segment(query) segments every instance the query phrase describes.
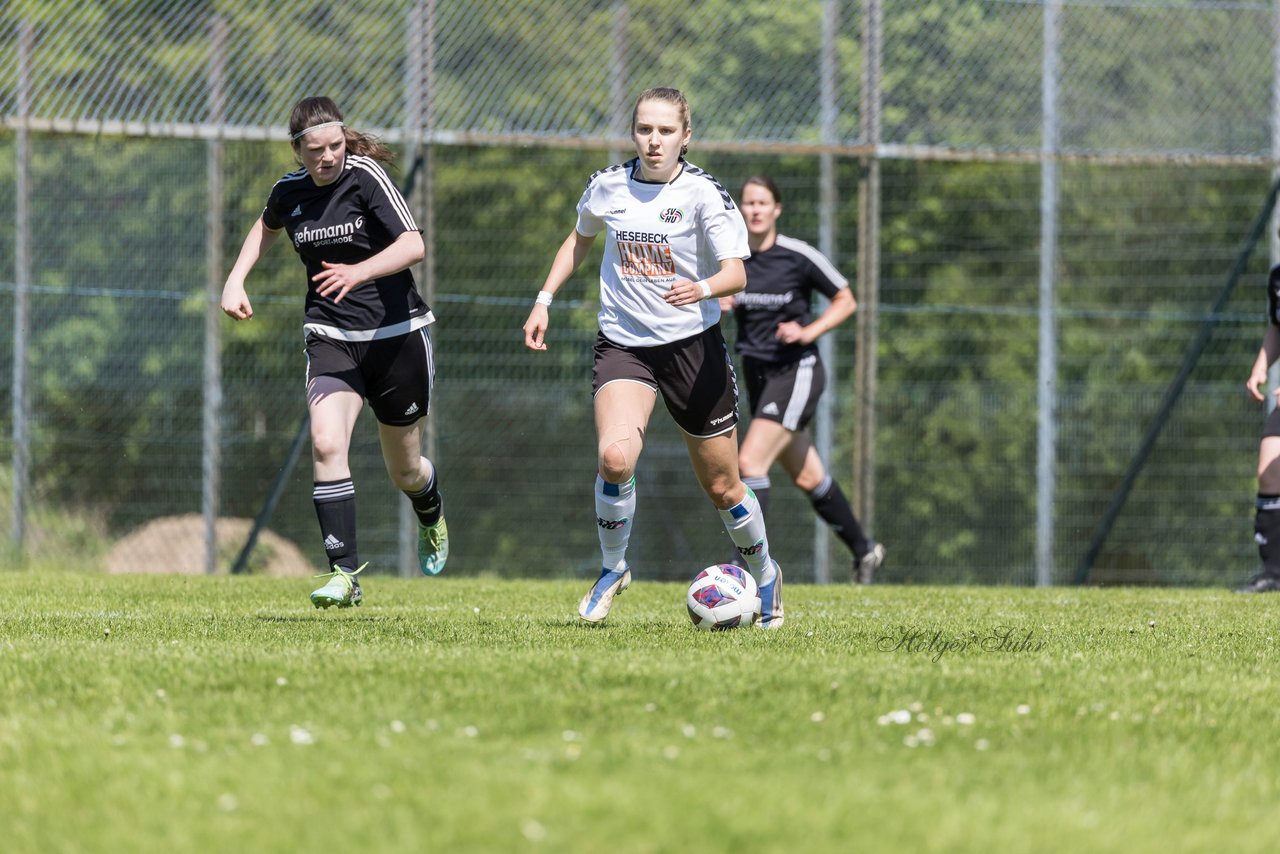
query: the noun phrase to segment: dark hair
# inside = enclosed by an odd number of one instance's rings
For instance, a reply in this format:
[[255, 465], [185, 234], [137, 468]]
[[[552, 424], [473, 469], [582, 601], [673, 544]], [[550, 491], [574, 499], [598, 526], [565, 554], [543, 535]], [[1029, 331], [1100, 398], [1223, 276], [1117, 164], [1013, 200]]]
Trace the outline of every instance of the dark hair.
[[[325, 123], [343, 121], [342, 112], [331, 98], [323, 96], [302, 98], [292, 109], [289, 121], [289, 133], [292, 146], [297, 153], [302, 140], [293, 138], [306, 129]], [[376, 137], [358, 131], [344, 125], [344, 133], [347, 150], [353, 154], [370, 157], [381, 162], [388, 162], [394, 159], [394, 153]]]
[[[631, 124], [631, 130], [634, 135], [638, 109], [641, 104], [647, 101], [660, 101], [676, 106], [680, 111], [682, 130], [691, 130], [691, 111], [687, 99], [679, 89], [668, 87], [652, 87], [641, 92], [634, 105]], [[682, 144], [681, 155], [687, 154], [688, 146]]]
[[762, 175], [754, 175], [745, 180], [742, 187], [742, 193], [749, 185], [756, 185], [761, 186], [767, 190], [772, 196], [775, 204], [781, 204], [782, 201], [780, 192], [776, 184], [772, 178]]

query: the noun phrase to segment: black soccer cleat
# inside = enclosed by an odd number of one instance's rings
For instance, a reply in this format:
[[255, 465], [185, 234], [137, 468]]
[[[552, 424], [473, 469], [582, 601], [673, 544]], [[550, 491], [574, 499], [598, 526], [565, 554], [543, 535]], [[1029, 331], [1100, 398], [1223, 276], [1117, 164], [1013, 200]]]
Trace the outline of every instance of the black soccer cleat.
[[1280, 577], [1263, 570], [1257, 574], [1247, 583], [1235, 591], [1241, 593], [1257, 593], [1280, 592]]

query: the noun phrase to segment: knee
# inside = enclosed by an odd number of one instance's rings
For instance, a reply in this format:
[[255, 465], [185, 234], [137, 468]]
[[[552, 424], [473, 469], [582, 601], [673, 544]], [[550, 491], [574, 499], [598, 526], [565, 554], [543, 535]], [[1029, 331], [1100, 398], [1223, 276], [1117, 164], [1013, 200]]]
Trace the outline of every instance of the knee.
[[389, 465], [387, 467], [389, 476], [394, 486], [402, 491], [411, 492], [423, 486], [425, 479], [422, 475], [421, 466], [399, 465]]
[[726, 510], [741, 501], [745, 495], [745, 488], [740, 479], [729, 477], [717, 477], [705, 486], [705, 491], [712, 502], [718, 509]]
[[316, 431], [311, 434], [314, 461], [322, 464], [339, 462], [345, 457], [347, 450], [346, 438], [339, 431]]
[[634, 464], [618, 443], [611, 443], [600, 450], [598, 462], [600, 473], [603, 479], [611, 483], [622, 483], [634, 475]]
[[758, 461], [746, 454], [740, 453], [738, 459], [739, 472], [742, 477], [762, 477], [768, 474], [768, 466], [761, 465]]
[[822, 483], [824, 476], [821, 472], [816, 473], [803, 470], [793, 478], [794, 485], [805, 493], [810, 493]]

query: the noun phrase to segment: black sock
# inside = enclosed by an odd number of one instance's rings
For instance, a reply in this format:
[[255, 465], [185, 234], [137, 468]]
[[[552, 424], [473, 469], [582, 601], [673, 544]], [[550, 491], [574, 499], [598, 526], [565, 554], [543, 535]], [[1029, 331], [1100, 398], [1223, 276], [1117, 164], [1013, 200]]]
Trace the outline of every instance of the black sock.
[[830, 527], [845, 544], [859, 561], [870, 550], [870, 545], [852, 511], [850, 504], [838, 484], [828, 475], [821, 484], [808, 494], [815, 511]]
[[431, 475], [426, 485], [420, 490], [416, 492], [405, 491], [411, 502], [414, 511], [423, 526], [428, 527], [437, 523], [442, 513], [442, 498], [438, 489], [436, 472], [433, 466]]
[[353, 481], [349, 478], [338, 481], [318, 481], [313, 483], [313, 500], [319, 522], [327, 567], [339, 566], [353, 573], [358, 567], [356, 528], [356, 503]]
[[766, 475], [759, 477], [744, 477], [743, 482], [755, 495], [763, 517], [767, 517], [767, 513], [771, 483], [769, 477]]
[[1266, 495], [1259, 493], [1257, 496], [1255, 522], [1255, 536], [1264, 573], [1280, 578], [1280, 495]]

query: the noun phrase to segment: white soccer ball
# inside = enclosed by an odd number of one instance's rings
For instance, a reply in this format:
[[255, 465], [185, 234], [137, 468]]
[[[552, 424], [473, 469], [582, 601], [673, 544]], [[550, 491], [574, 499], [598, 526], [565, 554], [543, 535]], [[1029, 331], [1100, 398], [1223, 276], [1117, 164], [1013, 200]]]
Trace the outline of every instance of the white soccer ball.
[[749, 572], [737, 566], [729, 564], [721, 564], [708, 567], [698, 572], [689, 586], [686, 604], [691, 621], [696, 629], [714, 631], [753, 625], [759, 616], [761, 605], [757, 583]]

